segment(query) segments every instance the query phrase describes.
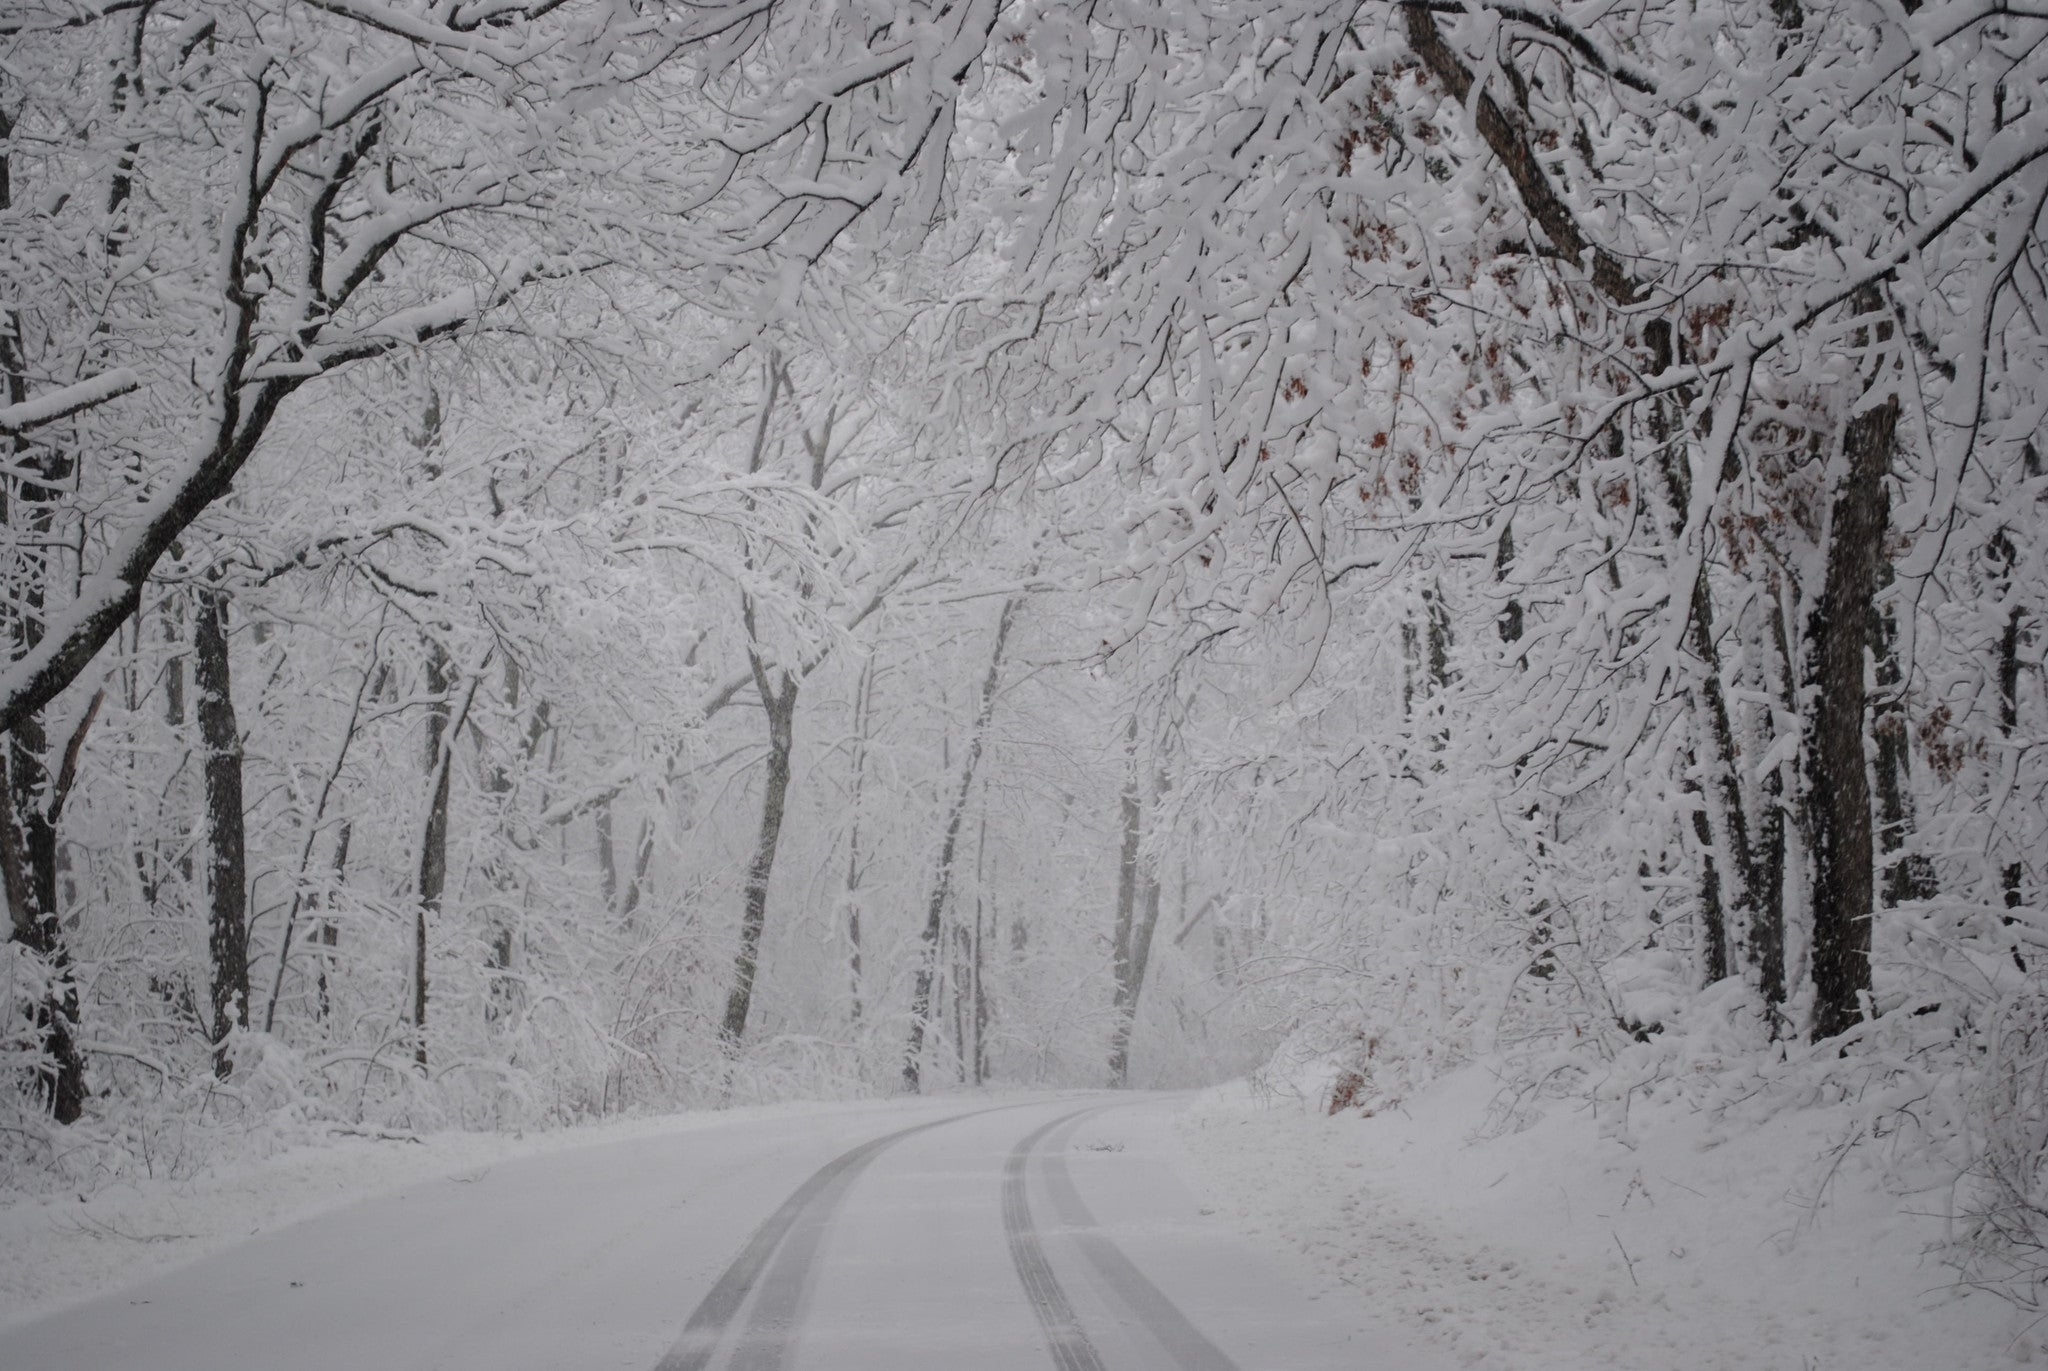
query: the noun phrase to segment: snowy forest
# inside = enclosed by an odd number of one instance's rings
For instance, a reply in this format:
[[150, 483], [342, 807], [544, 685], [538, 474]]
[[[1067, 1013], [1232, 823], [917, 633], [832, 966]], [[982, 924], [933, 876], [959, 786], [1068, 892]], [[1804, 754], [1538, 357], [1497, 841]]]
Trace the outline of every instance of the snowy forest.
[[1570, 1100], [1625, 1138], [1634, 1109], [1849, 1110], [1856, 1144], [1937, 1174], [1961, 1279], [2038, 1305], [2048, 1258], [2048, 251], [2048, 10], [2009, 0], [292, 0], [11, 0], [0, 12], [0, 611], [11, 659], [0, 676], [0, 866], [11, 923], [0, 992], [0, 1186], [71, 1190], [264, 1140], [446, 1127], [509, 1130], [681, 1107], [999, 1085], [1183, 1087], [1247, 1075], [1314, 1084], [1329, 1112], [1385, 1109], [1460, 1063], [1492, 1063], [1498, 1125]]

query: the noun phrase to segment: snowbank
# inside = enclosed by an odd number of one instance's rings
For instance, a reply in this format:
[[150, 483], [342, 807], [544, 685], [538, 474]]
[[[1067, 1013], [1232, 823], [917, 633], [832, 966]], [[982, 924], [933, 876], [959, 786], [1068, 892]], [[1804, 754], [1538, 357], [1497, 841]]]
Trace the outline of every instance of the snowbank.
[[1498, 1090], [1488, 1070], [1468, 1065], [1385, 1113], [1325, 1117], [1314, 1107], [1237, 1087], [1207, 1093], [1181, 1118], [1180, 1137], [1225, 1214], [1308, 1269], [1329, 1293], [1356, 1299], [1472, 1366], [1510, 1371], [1577, 1371], [1606, 1366], [1672, 1371], [1921, 1371], [1989, 1367], [2040, 1360], [2048, 1339], [2004, 1301], [1957, 1287], [1954, 1272], [1928, 1253], [1942, 1241], [1941, 1197], [1894, 1194], [1874, 1164], [1829, 1147], [1841, 1121], [1826, 1107], [1784, 1111], [1739, 1133], [1681, 1108], [1633, 1119], [1628, 1140], [1604, 1136], [1584, 1103], [1559, 1100], [1523, 1131], [1480, 1138]]

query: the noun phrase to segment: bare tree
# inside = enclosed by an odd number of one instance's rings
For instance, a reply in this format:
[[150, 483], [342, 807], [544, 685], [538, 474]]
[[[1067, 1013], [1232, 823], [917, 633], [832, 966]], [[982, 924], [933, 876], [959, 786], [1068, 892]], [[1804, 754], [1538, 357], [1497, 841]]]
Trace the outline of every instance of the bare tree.
[[1019, 605], [1018, 597], [1007, 598], [998, 617], [987, 672], [982, 681], [976, 713], [969, 727], [959, 781], [947, 810], [927, 906], [911, 1004], [911, 1024], [903, 1062], [903, 1081], [913, 1093], [921, 1088], [924, 1044], [933, 1007], [934, 983], [943, 946], [944, 922], [952, 890], [958, 841], [996, 701], [1006, 647]]

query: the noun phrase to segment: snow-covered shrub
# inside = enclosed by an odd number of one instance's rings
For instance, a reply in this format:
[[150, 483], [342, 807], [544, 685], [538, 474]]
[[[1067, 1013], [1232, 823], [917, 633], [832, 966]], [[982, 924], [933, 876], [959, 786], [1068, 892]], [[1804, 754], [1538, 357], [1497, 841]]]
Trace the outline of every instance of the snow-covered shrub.
[[2001, 998], [1985, 1015], [1968, 1097], [1973, 1153], [1958, 1199], [1958, 1232], [1954, 1258], [1968, 1280], [1987, 1287], [2029, 1308], [2040, 1308], [2048, 1299], [2048, 990], [2032, 984]]

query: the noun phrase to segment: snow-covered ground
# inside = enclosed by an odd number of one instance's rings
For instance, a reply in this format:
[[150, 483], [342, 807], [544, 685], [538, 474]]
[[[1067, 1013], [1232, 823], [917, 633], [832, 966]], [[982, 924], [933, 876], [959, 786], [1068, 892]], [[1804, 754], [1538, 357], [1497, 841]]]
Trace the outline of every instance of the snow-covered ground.
[[[466, 1166], [267, 1233], [49, 1316], [0, 1329], [0, 1367], [60, 1371], [212, 1371], [289, 1366], [296, 1371], [560, 1371], [919, 1371], [1042, 1371], [1049, 1361], [1075, 1371], [1448, 1371], [1449, 1361], [1417, 1348], [1360, 1302], [1317, 1300], [1183, 1183], [1173, 1121], [1182, 1098], [1091, 1092], [934, 1099], [733, 1114], [582, 1136], [593, 1145], [490, 1160], [474, 1148], [458, 1149]], [[263, 1222], [262, 1185], [224, 1186], [186, 1195], [186, 1202]], [[324, 1179], [384, 1185], [395, 1172], [341, 1164]], [[45, 1224], [35, 1246], [59, 1251], [77, 1235]], [[319, 1167], [299, 1158], [297, 1180]]]
[[[1166, 1103], [1091, 1113], [1062, 1147], [1091, 1203], [1136, 1259], [1196, 1319], [1220, 1306], [1205, 1294], [1200, 1261], [1173, 1256], [1201, 1236], [1192, 1209], [1174, 1225], [1139, 1213], [1146, 1188], [1173, 1171], [1194, 1179], [1206, 1210], [1278, 1254], [1280, 1273], [1314, 1295], [1334, 1326], [1369, 1329], [1374, 1348], [1416, 1347], [1401, 1366], [1441, 1363], [1519, 1371], [1622, 1367], [1652, 1371], [1965, 1371], [2041, 1360], [2043, 1340], [2018, 1313], [1989, 1296], [1957, 1290], [1950, 1270], [1925, 1253], [1941, 1237], [1937, 1196], [1901, 1194], [1855, 1151], [1830, 1169], [1826, 1110], [1786, 1110], [1743, 1130], [1671, 1110], [1617, 1142], [1563, 1102], [1524, 1131], [1479, 1137], [1496, 1085], [1483, 1068], [1469, 1066], [1386, 1113], [1327, 1117], [1298, 1101], [1232, 1087], [1200, 1095], [1165, 1128]], [[1006, 1101], [944, 1097], [859, 1104], [791, 1105], [621, 1122], [525, 1137], [449, 1134], [413, 1141], [355, 1140], [292, 1152], [194, 1179], [124, 1186], [95, 1195], [19, 1200], [0, 1208], [0, 1330], [367, 1198], [447, 1195], [445, 1179], [515, 1186], [517, 1177], [664, 1175], [662, 1156], [717, 1155], [758, 1170], [760, 1196], [706, 1207], [711, 1191], [689, 1200], [688, 1220], [704, 1229], [701, 1283], [738, 1249], [748, 1228], [812, 1166], [858, 1139]], [[950, 1173], [969, 1174], [988, 1239], [943, 1259], [948, 1270], [981, 1269], [988, 1290], [1011, 1287], [994, 1212], [994, 1160], [1031, 1121], [1077, 1104], [1039, 1097], [1011, 1122], [953, 1126], [897, 1149], [848, 1202], [848, 1223], [868, 1212], [902, 1214]], [[835, 1306], [866, 1308], [867, 1259], [852, 1249]], [[592, 1211], [572, 1178], [550, 1239], [583, 1241], [563, 1225]], [[1111, 1323], [1090, 1281], [1070, 1278], [1086, 1322]], [[1076, 1262], [1065, 1223], [1046, 1228], [1056, 1264]], [[1178, 1144], [1170, 1167], [1155, 1164], [1159, 1146]], [[592, 1228], [592, 1252], [617, 1245]]]
[[1225, 1212], [1270, 1248], [1284, 1252], [1331, 1298], [1358, 1299], [1472, 1367], [1518, 1371], [1936, 1371], [1968, 1371], [2045, 1360], [2043, 1332], [1996, 1297], [1957, 1289], [1952, 1271], [1926, 1252], [1941, 1240], [1940, 1194], [1900, 1194], [1855, 1151], [1838, 1161], [1828, 1151], [1834, 1119], [1825, 1109], [1789, 1110], [1740, 1131], [1674, 1110], [1640, 1126], [1628, 1143], [1603, 1137], [1587, 1111], [1562, 1102], [1525, 1131], [1479, 1137], [1498, 1087], [1484, 1067], [1464, 1067], [1398, 1108], [1371, 1116], [1326, 1116], [1299, 1100], [1232, 1087], [1208, 1093], [1179, 1118], [1181, 1141]]
[[518, 1135], [450, 1131], [413, 1137], [343, 1138], [322, 1146], [302, 1146], [255, 1161], [205, 1168], [197, 1177], [116, 1185], [90, 1195], [0, 1197], [0, 1328], [6, 1328], [209, 1255], [247, 1239], [360, 1201], [435, 1179], [478, 1177], [500, 1163], [588, 1147], [707, 1130], [729, 1130], [754, 1122], [845, 1119], [882, 1113], [920, 1116], [950, 1107], [943, 1096], [937, 1100], [784, 1104], [631, 1119]]

